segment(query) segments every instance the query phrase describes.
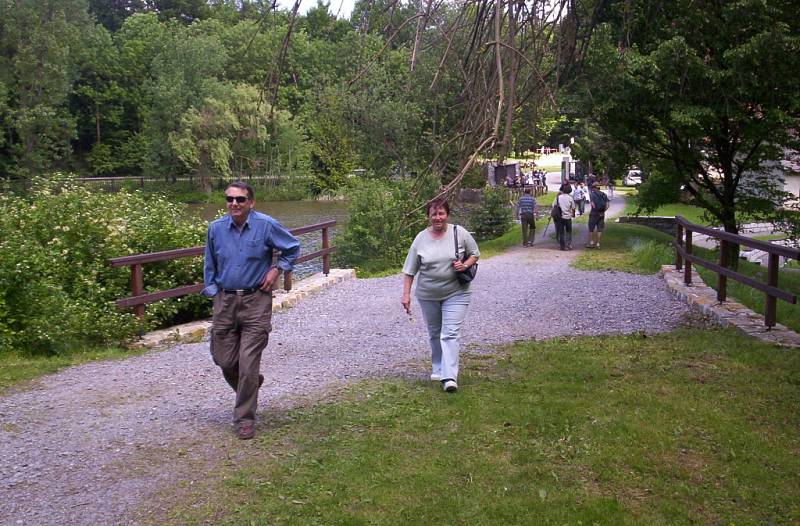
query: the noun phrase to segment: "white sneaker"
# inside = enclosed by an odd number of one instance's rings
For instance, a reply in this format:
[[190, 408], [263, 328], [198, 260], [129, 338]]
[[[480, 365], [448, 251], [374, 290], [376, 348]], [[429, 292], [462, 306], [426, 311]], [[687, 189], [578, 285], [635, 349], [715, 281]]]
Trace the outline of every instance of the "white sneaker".
[[443, 390], [447, 392], [455, 392], [458, 388], [456, 381], [452, 380], [448, 380], [443, 383]]
[[431, 381], [441, 381], [442, 379], [441, 375], [440, 374], [432, 373], [430, 376]]

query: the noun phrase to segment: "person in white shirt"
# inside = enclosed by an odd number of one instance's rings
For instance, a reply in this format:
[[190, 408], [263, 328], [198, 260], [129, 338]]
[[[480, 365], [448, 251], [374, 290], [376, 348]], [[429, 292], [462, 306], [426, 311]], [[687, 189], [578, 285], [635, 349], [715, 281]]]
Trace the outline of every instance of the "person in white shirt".
[[572, 194], [573, 201], [575, 202], [576, 207], [578, 216], [583, 216], [585, 209], [585, 204], [587, 200], [587, 190], [584, 183], [580, 181], [576, 186]]

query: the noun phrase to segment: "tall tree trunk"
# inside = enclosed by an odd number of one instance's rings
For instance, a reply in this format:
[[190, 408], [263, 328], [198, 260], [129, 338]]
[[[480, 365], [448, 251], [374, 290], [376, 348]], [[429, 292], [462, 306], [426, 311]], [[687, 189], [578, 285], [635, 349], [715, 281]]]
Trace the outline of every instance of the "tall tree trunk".
[[500, 147], [499, 157], [502, 159], [506, 157], [510, 149], [516, 102], [516, 83], [517, 73], [519, 69], [519, 56], [515, 44], [517, 29], [513, 2], [509, 2], [508, 7], [509, 29], [507, 54], [510, 54], [510, 62], [508, 74], [508, 98], [503, 138]]

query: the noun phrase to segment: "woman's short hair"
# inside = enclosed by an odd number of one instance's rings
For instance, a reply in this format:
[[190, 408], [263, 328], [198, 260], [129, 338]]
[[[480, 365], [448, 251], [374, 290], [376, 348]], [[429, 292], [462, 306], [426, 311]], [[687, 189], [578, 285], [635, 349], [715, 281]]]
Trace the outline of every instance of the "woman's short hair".
[[442, 207], [449, 216], [450, 210], [449, 205], [446, 199], [440, 198], [435, 198], [427, 203], [426, 208], [426, 214], [430, 215], [431, 211]]
[[559, 190], [560, 192], [568, 194], [572, 192], [572, 188], [570, 184], [568, 183], [564, 183], [560, 186]]

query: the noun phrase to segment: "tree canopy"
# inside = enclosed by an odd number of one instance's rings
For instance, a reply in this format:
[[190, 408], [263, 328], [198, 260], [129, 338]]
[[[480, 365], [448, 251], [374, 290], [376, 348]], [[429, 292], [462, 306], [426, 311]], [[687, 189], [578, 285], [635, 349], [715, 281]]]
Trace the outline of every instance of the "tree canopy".
[[625, 144], [630, 164], [650, 164], [654, 173], [641, 189], [641, 204], [649, 210], [673, 199], [681, 187], [729, 231], [736, 232], [736, 208], [764, 217], [772, 217], [786, 196], [782, 195], [784, 169], [777, 161], [799, 146], [796, 133], [800, 111], [800, 80], [795, 73], [800, 66], [800, 34], [792, 1], [739, 0], [734, 2], [703, 1], [611, 2], [606, 12], [607, 19], [596, 32], [577, 90], [581, 112], [611, 140]]
[[798, 108], [798, 24], [787, 0], [688, 1], [602, 0], [469, 1], [454, 3], [437, 0], [359, 0], [349, 20], [339, 19], [322, 0], [304, 15], [257, 0], [43, 0], [0, 1], [0, 177], [27, 178], [62, 169], [93, 175], [142, 175], [167, 178], [194, 171], [206, 178], [268, 173], [308, 177], [316, 191], [336, 190], [354, 168], [364, 168], [370, 177], [435, 176], [446, 191], [454, 189], [481, 155], [502, 158], [544, 143], [554, 128], [578, 136], [578, 150], [600, 170], [620, 170], [627, 164], [648, 164], [656, 174], [644, 188], [642, 201], [683, 185], [730, 229], [732, 205], [749, 198], [753, 209], [769, 209], [771, 200], [759, 174], [786, 149], [795, 148]]

